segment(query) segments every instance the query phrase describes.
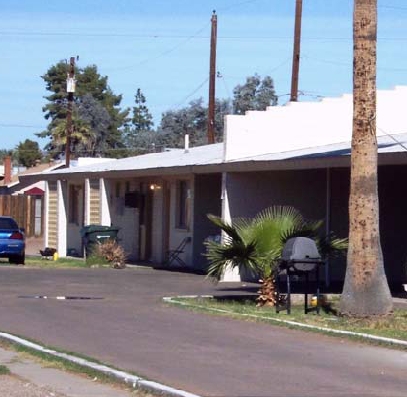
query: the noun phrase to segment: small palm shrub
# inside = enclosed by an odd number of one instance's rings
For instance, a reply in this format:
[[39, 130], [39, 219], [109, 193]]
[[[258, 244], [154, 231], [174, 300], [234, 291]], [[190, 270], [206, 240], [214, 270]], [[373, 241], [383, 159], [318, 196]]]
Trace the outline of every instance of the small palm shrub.
[[109, 239], [97, 245], [96, 256], [103, 258], [106, 261], [114, 268], [120, 269], [125, 268], [125, 264], [127, 256], [122, 246], [120, 246], [115, 240]]
[[220, 279], [228, 267], [238, 267], [240, 271], [246, 270], [259, 276], [261, 284], [257, 301], [259, 306], [274, 306], [277, 299], [275, 285], [276, 269], [280, 259], [285, 242], [292, 237], [309, 237], [315, 240], [323, 258], [336, 253], [344, 252], [347, 248], [347, 239], [337, 239], [332, 234], [323, 239], [319, 235], [323, 221], [306, 221], [297, 209], [285, 206], [275, 206], [264, 210], [251, 219], [235, 219], [232, 224], [228, 224], [218, 217], [208, 214], [209, 219], [223, 231], [224, 237], [221, 243], [210, 241], [206, 242], [207, 250], [206, 256], [209, 262], [208, 276], [216, 281]]

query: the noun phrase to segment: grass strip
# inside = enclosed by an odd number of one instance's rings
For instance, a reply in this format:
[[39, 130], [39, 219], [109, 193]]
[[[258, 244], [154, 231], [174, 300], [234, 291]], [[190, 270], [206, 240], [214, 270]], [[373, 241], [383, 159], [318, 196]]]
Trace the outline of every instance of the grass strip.
[[384, 345], [407, 351], [407, 312], [403, 310], [397, 310], [390, 316], [368, 319], [354, 319], [338, 316], [335, 312], [335, 306], [338, 302], [332, 301], [326, 313], [322, 310], [320, 316], [314, 313], [304, 314], [302, 305], [296, 305], [292, 307], [292, 314], [276, 313], [275, 308], [257, 307], [252, 299], [237, 300], [212, 297], [176, 297], [174, 298], [164, 298], [165, 302], [178, 305], [191, 310], [227, 316], [240, 319], [270, 323], [295, 329], [300, 329], [354, 339], [376, 345]]
[[[113, 385], [128, 390], [129, 384], [124, 381], [113, 374], [109, 374], [89, 367], [85, 365], [81, 365], [67, 358], [69, 356], [73, 356], [84, 361], [94, 363], [102, 367], [105, 365], [99, 361], [84, 355], [69, 352], [48, 347], [44, 348], [46, 350], [55, 351], [58, 355], [38, 350], [11, 340], [9, 339], [5, 339], [0, 335], [0, 346], [5, 349], [11, 349], [19, 353], [21, 353], [33, 359], [46, 366], [58, 369], [94, 380], [95, 379], [104, 384]], [[153, 397], [157, 395], [141, 390], [137, 390], [135, 396], [140, 397]], [[37, 342], [24, 338], [35, 346]], [[120, 372], [120, 370], [111, 366], [109, 368]], [[134, 390], [136, 384], [131, 384], [131, 389]], [[142, 379], [134, 374], [132, 374], [137, 379]]]
[[18, 351], [25, 352], [33, 356], [50, 363], [56, 363], [62, 366], [66, 370], [74, 373], [85, 374], [92, 378], [97, 378], [108, 383], [112, 383], [123, 386], [128, 385], [136, 392], [135, 396], [140, 397], [168, 396], [169, 397], [200, 397], [197, 395], [183, 390], [179, 390], [141, 377], [130, 372], [126, 372], [104, 364], [82, 355], [74, 354], [65, 352], [55, 349], [44, 347], [37, 343], [11, 334], [0, 332], [0, 339], [5, 343], [9, 343], [9, 346]]
[[3, 365], [0, 364], [0, 376], [3, 375], [9, 375], [10, 373], [10, 371], [7, 366]]

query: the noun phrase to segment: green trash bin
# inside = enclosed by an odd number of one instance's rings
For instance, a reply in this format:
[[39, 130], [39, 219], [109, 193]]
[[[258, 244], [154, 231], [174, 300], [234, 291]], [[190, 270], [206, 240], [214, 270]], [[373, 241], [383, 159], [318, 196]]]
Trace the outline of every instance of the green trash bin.
[[102, 243], [107, 240], [112, 240], [116, 241], [119, 228], [111, 226], [95, 225], [87, 225], [82, 228], [80, 232], [85, 250], [86, 257], [90, 254], [94, 248], [95, 244]]

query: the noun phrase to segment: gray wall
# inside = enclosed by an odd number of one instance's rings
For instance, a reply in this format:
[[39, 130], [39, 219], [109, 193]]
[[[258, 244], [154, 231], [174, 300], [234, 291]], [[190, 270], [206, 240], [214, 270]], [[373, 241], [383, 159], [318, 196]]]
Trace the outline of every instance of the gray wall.
[[[242, 217], [252, 217], [265, 208], [276, 205], [293, 206], [308, 220], [326, 220], [327, 176], [327, 169], [317, 169], [315, 170], [281, 171], [255, 172], [230, 174], [227, 181], [231, 218]], [[337, 237], [346, 237], [348, 233], [348, 215], [349, 169], [335, 169], [330, 171], [331, 185], [331, 222], [330, 229]], [[346, 266], [346, 261], [344, 256], [330, 261], [327, 266], [332, 287], [341, 288], [340, 284], [344, 277]], [[325, 269], [321, 269], [321, 277], [325, 277]]]
[[[295, 207], [308, 219], [324, 219], [326, 204], [326, 169], [317, 170], [254, 172], [229, 174], [227, 184], [229, 194], [231, 217], [252, 217], [258, 212], [271, 205], [290, 205]], [[402, 288], [401, 284], [407, 282], [407, 211], [403, 210], [407, 201], [407, 168], [402, 165], [395, 166], [379, 166], [380, 229], [385, 268], [388, 281], [393, 291], [398, 291]], [[348, 204], [350, 184], [350, 168], [337, 168], [330, 170], [331, 187], [330, 192], [330, 229], [337, 237], [346, 237], [348, 233]], [[329, 267], [330, 279], [340, 289], [346, 270], [346, 257], [331, 260]]]
[[206, 259], [202, 254], [206, 251], [203, 242], [208, 236], [217, 234], [219, 233], [219, 229], [211, 223], [207, 217], [209, 213], [214, 215], [221, 216], [221, 174], [209, 174], [205, 175], [195, 175], [194, 200], [194, 206], [193, 255], [193, 267], [196, 269], [206, 269], [207, 263]]
[[386, 272], [390, 284], [393, 290], [399, 290], [403, 287], [400, 285], [407, 282], [406, 272], [407, 260], [407, 212], [405, 208], [407, 201], [407, 188], [406, 184], [407, 178], [407, 166], [383, 166], [379, 168], [379, 189], [380, 211], [380, 226], [381, 240]]
[[[407, 282], [406, 270], [407, 266], [407, 212], [404, 208], [407, 201], [407, 187], [404, 181], [407, 181], [407, 167], [402, 165], [395, 166], [380, 166], [378, 172], [378, 176], [380, 228], [381, 241], [386, 275], [389, 283], [393, 291], [398, 291], [402, 288], [401, 284]], [[348, 235], [348, 208], [350, 169], [335, 169], [331, 171], [332, 184], [331, 207], [332, 214], [331, 229], [338, 235], [342, 237]], [[336, 276], [338, 278], [343, 278], [345, 273], [345, 266]]]
[[305, 218], [314, 220], [325, 218], [326, 198], [326, 170], [306, 170], [304, 171], [280, 171], [260, 172], [234, 173], [228, 174], [227, 185], [231, 217], [253, 217], [262, 210], [268, 207], [278, 205], [287, 206], [292, 206], [300, 210]]

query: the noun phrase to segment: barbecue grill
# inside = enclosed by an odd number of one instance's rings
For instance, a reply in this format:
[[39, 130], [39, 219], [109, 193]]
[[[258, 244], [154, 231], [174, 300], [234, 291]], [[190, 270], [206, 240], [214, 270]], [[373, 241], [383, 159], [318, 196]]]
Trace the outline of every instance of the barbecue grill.
[[[278, 313], [282, 310], [286, 310], [289, 315], [291, 311], [291, 277], [295, 276], [298, 278], [305, 277], [304, 309], [305, 313], [312, 311], [319, 313], [320, 307], [319, 268], [324, 262], [321, 257], [317, 248], [315, 241], [306, 237], [295, 237], [287, 240], [283, 248], [282, 256], [278, 265], [277, 270], [276, 282], [277, 288], [277, 295], [276, 312]], [[313, 271], [315, 274], [317, 303], [316, 307], [308, 308], [309, 276]], [[280, 292], [280, 281], [284, 275], [286, 278], [287, 287], [286, 300], [282, 299]]]

